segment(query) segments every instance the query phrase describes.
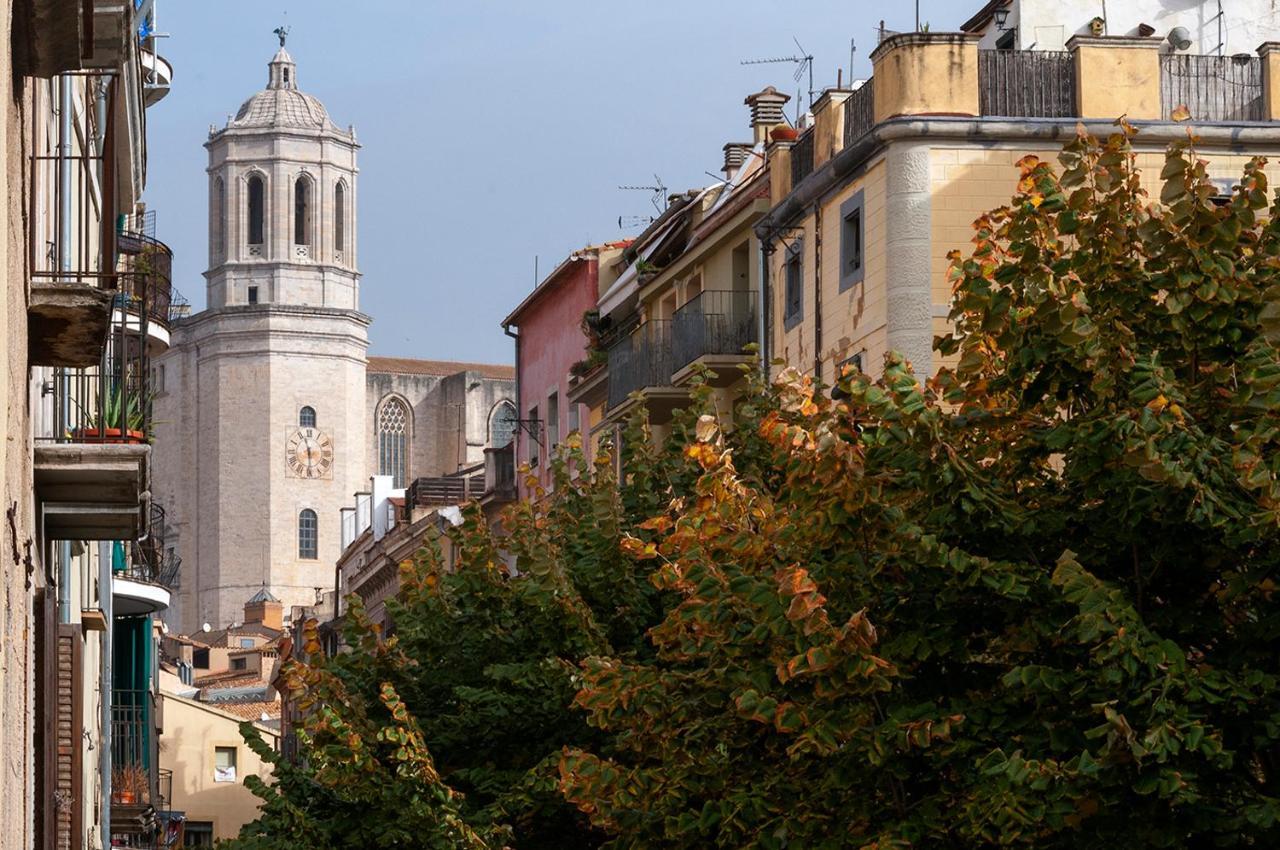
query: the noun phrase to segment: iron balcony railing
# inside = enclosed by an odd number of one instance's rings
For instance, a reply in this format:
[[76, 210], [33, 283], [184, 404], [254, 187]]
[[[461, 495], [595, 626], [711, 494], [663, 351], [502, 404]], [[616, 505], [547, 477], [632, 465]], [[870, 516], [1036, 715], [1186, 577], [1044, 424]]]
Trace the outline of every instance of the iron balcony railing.
[[801, 134], [793, 146], [791, 152], [792, 187], [797, 186], [814, 170], [814, 131], [811, 129]]
[[1062, 51], [980, 50], [978, 56], [979, 105], [982, 116], [1034, 118], [1060, 118], [1076, 116], [1075, 91], [1076, 70], [1073, 55]]
[[159, 774], [156, 702], [152, 692], [142, 690], [113, 689], [111, 695], [111, 725], [112, 793], [113, 801], [127, 805], [153, 804], [158, 801], [158, 788]]
[[672, 320], [651, 320], [640, 325], [630, 334], [616, 342], [608, 350], [609, 385], [608, 396], [608, 407], [613, 408], [625, 401], [633, 392], [649, 387], [671, 386], [672, 374], [676, 371], [672, 335]]
[[742, 290], [708, 290], [700, 293], [676, 311], [673, 319], [674, 329], [674, 366], [677, 371], [706, 355], [741, 355], [747, 345], [758, 342], [758, 316], [755, 292]]
[[870, 131], [874, 126], [874, 79], [868, 79], [844, 101], [844, 147], [850, 147]]
[[493, 471], [493, 485], [491, 491], [501, 496], [515, 492], [516, 484], [515, 444], [513, 440], [505, 446], [491, 451]]
[[1171, 121], [1174, 110], [1183, 105], [1187, 108], [1194, 122], [1262, 121], [1264, 116], [1262, 59], [1256, 55], [1220, 56], [1169, 54], [1160, 57], [1162, 118]]
[[171, 589], [175, 588], [180, 558], [166, 547], [166, 513], [163, 505], [153, 501], [150, 508], [149, 521], [144, 533], [139, 539], [132, 542], [130, 557], [115, 570], [115, 574], [131, 579], [160, 585]]
[[46, 405], [48, 428], [35, 439], [40, 441], [83, 443], [144, 443], [149, 441], [153, 392], [150, 379], [150, 355], [144, 320], [140, 323], [123, 319], [120, 310], [110, 325], [98, 364], [82, 368], [56, 367], [42, 389], [41, 405]]

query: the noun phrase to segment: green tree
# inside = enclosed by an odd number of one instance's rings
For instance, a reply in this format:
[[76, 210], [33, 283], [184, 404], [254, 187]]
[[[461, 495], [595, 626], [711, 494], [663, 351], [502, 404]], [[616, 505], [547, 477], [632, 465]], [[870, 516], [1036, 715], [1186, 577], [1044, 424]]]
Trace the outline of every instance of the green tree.
[[1261, 847], [1280, 841], [1280, 707], [1275, 646], [1280, 393], [1280, 203], [1268, 212], [1263, 162], [1251, 162], [1230, 198], [1220, 201], [1189, 141], [1169, 149], [1158, 204], [1141, 190], [1128, 126], [1103, 143], [1083, 136], [1063, 150], [1060, 170], [1027, 156], [1013, 202], [978, 219], [973, 253], [953, 256], [954, 332], [936, 345], [955, 365], [922, 387], [906, 364], [891, 356], [880, 381], [845, 376], [846, 400], [832, 403], [796, 373], [785, 374], [758, 432], [772, 445], [771, 476], [747, 476], [710, 419], [688, 450], [703, 476], [648, 524], [660, 539], [626, 548], [661, 565], [654, 580], [681, 599], [652, 633], [656, 659], [589, 658], [576, 702], [610, 738], [616, 753], [568, 748], [561, 765], [563, 790], [613, 838], [610, 847]]

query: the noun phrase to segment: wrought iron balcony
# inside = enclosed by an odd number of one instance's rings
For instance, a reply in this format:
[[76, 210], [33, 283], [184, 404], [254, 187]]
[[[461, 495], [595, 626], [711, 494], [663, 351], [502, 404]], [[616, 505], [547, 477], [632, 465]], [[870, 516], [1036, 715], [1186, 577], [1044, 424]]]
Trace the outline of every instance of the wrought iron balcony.
[[154, 836], [158, 830], [157, 809], [165, 804], [160, 792], [158, 713], [156, 698], [150, 691], [114, 689], [111, 695], [111, 824], [113, 836], [129, 836], [132, 841]]
[[872, 129], [875, 123], [874, 116], [874, 79], [865, 82], [846, 99], [843, 105], [844, 111], [844, 147], [850, 147]]
[[758, 342], [759, 333], [755, 291], [735, 290], [706, 290], [697, 295], [676, 311], [674, 318], [674, 366], [677, 371], [703, 357], [714, 355], [742, 355], [747, 345]]
[[814, 169], [814, 132], [811, 128], [800, 135], [791, 150], [791, 183], [792, 187], [798, 186]]
[[673, 346], [672, 320], [652, 320], [640, 325], [631, 333], [614, 343], [608, 350], [608, 407], [613, 408], [623, 403], [632, 393], [646, 388], [671, 386], [673, 374], [676, 370]]

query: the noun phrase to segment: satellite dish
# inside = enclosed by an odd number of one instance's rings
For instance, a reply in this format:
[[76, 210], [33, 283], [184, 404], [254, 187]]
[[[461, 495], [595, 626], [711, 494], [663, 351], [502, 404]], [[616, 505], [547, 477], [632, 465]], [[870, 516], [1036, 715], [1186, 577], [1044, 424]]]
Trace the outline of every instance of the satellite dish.
[[1191, 40], [1189, 31], [1184, 27], [1178, 26], [1171, 29], [1167, 36], [1167, 40], [1172, 47], [1177, 50], [1184, 50], [1191, 46]]
[[204, 622], [202, 626], [202, 632], [207, 633], [211, 631], [211, 626], [208, 622]]

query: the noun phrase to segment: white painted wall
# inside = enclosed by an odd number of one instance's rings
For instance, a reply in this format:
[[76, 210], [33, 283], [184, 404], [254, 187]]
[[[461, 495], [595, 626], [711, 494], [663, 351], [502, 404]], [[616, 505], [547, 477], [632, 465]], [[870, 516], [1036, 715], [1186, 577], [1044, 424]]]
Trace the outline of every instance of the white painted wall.
[[[1096, 16], [1105, 18], [1107, 35], [1136, 35], [1140, 24], [1145, 23], [1155, 28], [1155, 36], [1163, 37], [1175, 26], [1185, 27], [1190, 33], [1193, 45], [1181, 52], [1213, 55], [1254, 54], [1259, 45], [1268, 40], [1280, 40], [1280, 0], [1220, 0], [1160, 0], [1012, 0], [1005, 28], [1017, 27], [1016, 46], [1021, 49], [1062, 50], [1073, 35], [1089, 33], [1089, 23]], [[997, 30], [992, 20], [984, 28], [980, 48], [993, 48], [1004, 32]], [[1161, 50], [1172, 50], [1167, 44]]]

